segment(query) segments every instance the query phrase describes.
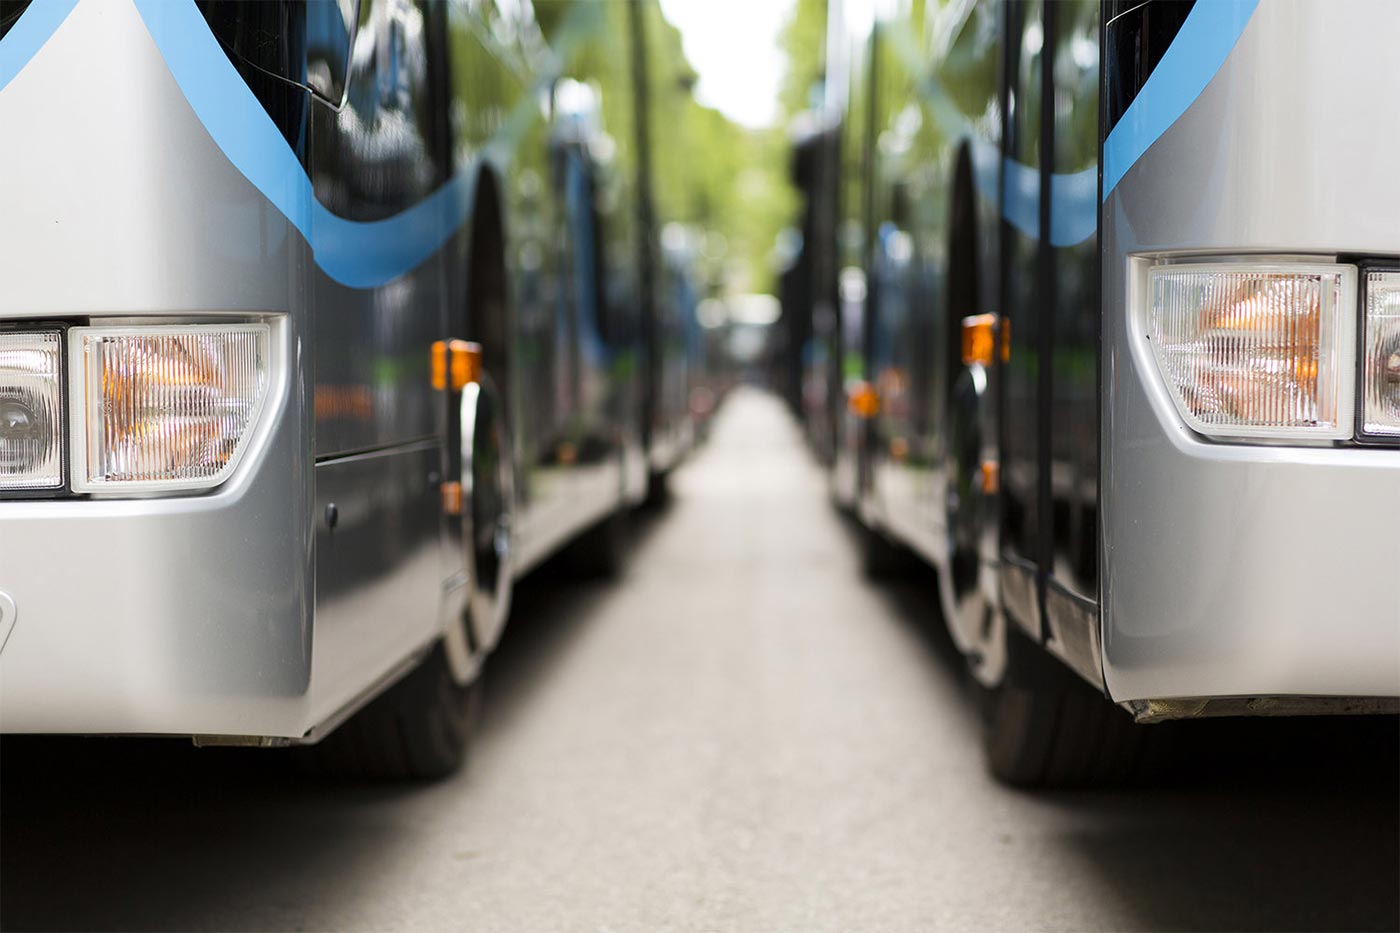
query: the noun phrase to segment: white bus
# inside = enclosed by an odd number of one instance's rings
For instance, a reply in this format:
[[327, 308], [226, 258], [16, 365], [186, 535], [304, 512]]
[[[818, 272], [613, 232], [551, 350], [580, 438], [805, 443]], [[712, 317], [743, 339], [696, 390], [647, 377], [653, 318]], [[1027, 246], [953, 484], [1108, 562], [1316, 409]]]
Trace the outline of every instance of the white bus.
[[415, 0], [23, 0], [0, 7], [0, 595], [0, 731], [180, 735], [208, 744], [324, 743], [327, 758], [348, 771], [401, 776], [445, 774], [462, 758], [480, 665], [501, 635], [513, 580], [580, 535], [601, 570], [618, 558], [618, 521], [681, 456], [692, 435], [687, 408], [646, 403], [687, 378], [690, 358], [661, 344], [693, 306], [661, 293], [659, 218], [650, 204], [647, 81], [645, 47], [661, 13], [654, 4], [419, 2]]
[[804, 400], [815, 447], [830, 458], [834, 495], [870, 532], [869, 559], [878, 571], [897, 545], [937, 568], [943, 615], [989, 701], [987, 738], [992, 770], [1015, 783], [1070, 783], [1131, 772], [1145, 733], [1131, 724], [1206, 716], [1395, 712], [1400, 691], [1400, 243], [1399, 6], [1381, 2], [998, 0], [872, 4], [832, 2], [824, 100], [802, 141], [798, 180], [808, 193], [806, 305], [790, 309], [805, 340], [806, 384], [832, 390]]

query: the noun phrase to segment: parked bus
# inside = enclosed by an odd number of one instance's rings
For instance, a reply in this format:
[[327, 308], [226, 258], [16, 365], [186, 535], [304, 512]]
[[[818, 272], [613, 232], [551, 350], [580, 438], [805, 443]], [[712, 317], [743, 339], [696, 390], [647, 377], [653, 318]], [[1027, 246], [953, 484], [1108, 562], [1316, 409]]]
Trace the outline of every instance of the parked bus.
[[992, 771], [1013, 783], [1064, 783], [1112, 777], [1132, 769], [1150, 722], [1208, 716], [1395, 712], [1400, 683], [1400, 176], [1395, 163], [1400, 10], [1383, 2], [1296, 4], [1265, 0], [1004, 2], [903, 0], [862, 19], [857, 3], [833, 1], [822, 108], [808, 150], [830, 153], [835, 165], [806, 172], [809, 215], [834, 217], [820, 233], [838, 261], [813, 264], [811, 316], [820, 323], [819, 300], [838, 312], [830, 325], [810, 327], [809, 376], [839, 392], [832, 446], [833, 495], [869, 529], [874, 570], [905, 547], [936, 567], [941, 607], [954, 639], [988, 698], [987, 745]]
[[446, 774], [462, 759], [482, 662], [502, 635], [513, 581], [569, 542], [592, 535], [582, 552], [604, 568], [618, 559], [618, 520], [680, 456], [684, 427], [643, 412], [674, 364], [656, 350], [655, 260], [661, 223], [649, 206], [644, 46], [661, 15], [655, 5], [391, 0], [25, 0], [0, 11], [0, 401], [0, 721], [3, 732], [186, 735], [203, 744], [322, 744], [326, 759], [348, 772], [401, 776]]

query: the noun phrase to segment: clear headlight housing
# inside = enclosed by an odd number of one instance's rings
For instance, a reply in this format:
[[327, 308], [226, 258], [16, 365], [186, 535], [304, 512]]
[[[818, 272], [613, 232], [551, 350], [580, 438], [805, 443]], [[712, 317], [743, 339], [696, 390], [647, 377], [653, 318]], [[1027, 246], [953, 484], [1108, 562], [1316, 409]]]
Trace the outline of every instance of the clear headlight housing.
[[1247, 439], [1335, 439], [1350, 436], [1352, 410], [1355, 272], [1351, 267], [1319, 264], [1217, 262], [1154, 266], [1149, 270], [1147, 329], [1155, 359], [1180, 415], [1192, 429], [1207, 436]]
[[61, 335], [55, 331], [20, 332], [0, 332], [0, 490], [52, 489], [63, 485], [63, 432], [61, 350]]
[[74, 415], [73, 488], [77, 491], [110, 491], [133, 492], [207, 488], [222, 482], [231, 472], [246, 443], [268, 390], [270, 328], [265, 324], [128, 327], [83, 327], [70, 330]]
[[1362, 343], [1363, 363], [1362, 412], [1362, 430], [1368, 434], [1400, 436], [1400, 271], [1371, 271], [1366, 276], [1365, 315]]

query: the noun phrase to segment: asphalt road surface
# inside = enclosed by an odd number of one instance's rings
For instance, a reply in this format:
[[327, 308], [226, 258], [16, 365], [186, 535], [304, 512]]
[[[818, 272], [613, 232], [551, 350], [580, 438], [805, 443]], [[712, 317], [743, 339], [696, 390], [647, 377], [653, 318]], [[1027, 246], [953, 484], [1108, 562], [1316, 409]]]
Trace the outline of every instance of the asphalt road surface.
[[516, 616], [488, 672], [486, 707], [470, 767], [453, 779], [429, 786], [353, 786], [300, 776], [279, 752], [195, 749], [178, 741], [8, 740], [0, 748], [0, 924], [9, 929], [305, 929], [538, 931], [1040, 929], [1383, 929], [1400, 927], [1400, 748], [1395, 720], [1210, 723], [1177, 748], [1176, 773], [1153, 785], [1106, 792], [1027, 794], [998, 787], [982, 769], [976, 714], [936, 616], [927, 578], [877, 587], [860, 576], [855, 539], [827, 503], [823, 480], [776, 401], [745, 390], [722, 410], [710, 442], [674, 478], [673, 503], [639, 525], [637, 547], [620, 581], [583, 583], [550, 568], [519, 590]]

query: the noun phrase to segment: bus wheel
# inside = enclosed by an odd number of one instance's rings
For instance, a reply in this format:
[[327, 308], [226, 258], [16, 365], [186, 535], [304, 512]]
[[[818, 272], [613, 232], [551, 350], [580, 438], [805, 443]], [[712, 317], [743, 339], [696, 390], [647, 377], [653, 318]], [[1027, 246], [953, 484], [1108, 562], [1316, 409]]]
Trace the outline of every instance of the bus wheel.
[[670, 471], [666, 470], [648, 470], [647, 485], [645, 495], [641, 507], [646, 510], [655, 511], [662, 511], [671, 503]]
[[1000, 626], [1007, 657], [1000, 682], [991, 686], [976, 684], [982, 703], [986, 760], [993, 775], [1007, 784], [1025, 787], [1057, 787], [1117, 784], [1144, 773], [1150, 739], [1158, 738], [1153, 727], [1137, 726], [1127, 712], [1116, 706], [1003, 617]]
[[480, 708], [481, 677], [465, 686], [456, 682], [440, 644], [413, 670], [309, 751], [310, 770], [335, 777], [364, 780], [428, 780], [446, 777], [457, 770], [464, 759]]
[[865, 575], [874, 580], [900, 580], [914, 575], [921, 566], [919, 558], [904, 546], [893, 541], [883, 533], [860, 521], [859, 527], [861, 538], [861, 566]]
[[315, 747], [318, 770], [341, 776], [368, 779], [434, 779], [454, 772], [464, 760], [480, 703], [481, 663], [500, 637], [509, 608], [512, 584], [511, 519], [513, 498], [513, 475], [501, 401], [488, 377], [464, 387], [461, 399], [462, 484], [461, 551], [466, 580], [449, 612], [450, 621], [442, 639], [419, 665]]
[[620, 504], [617, 508], [584, 532], [566, 548], [562, 555], [564, 566], [571, 575], [587, 579], [611, 580], [621, 575], [624, 566], [629, 543], [630, 516], [625, 506]]

